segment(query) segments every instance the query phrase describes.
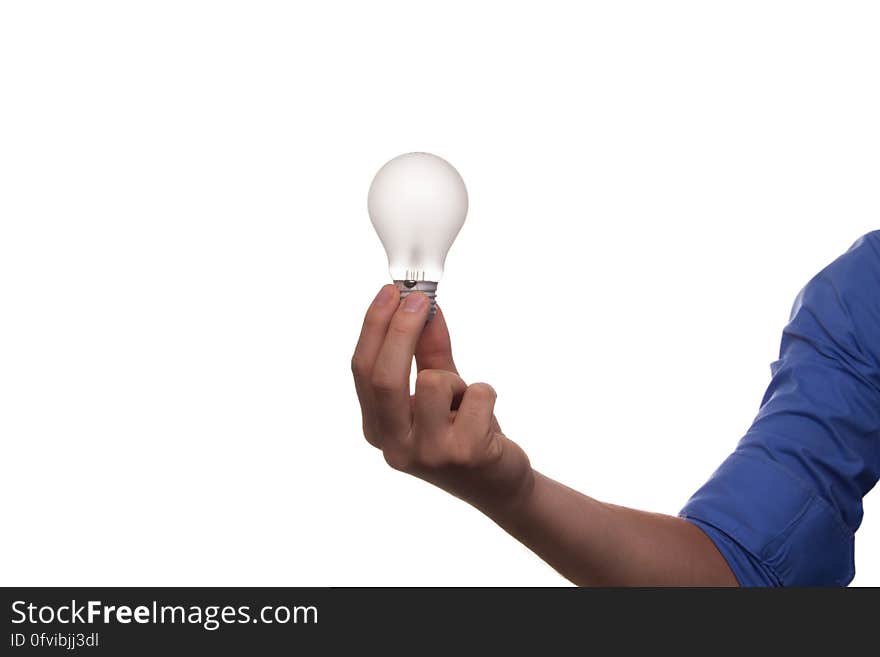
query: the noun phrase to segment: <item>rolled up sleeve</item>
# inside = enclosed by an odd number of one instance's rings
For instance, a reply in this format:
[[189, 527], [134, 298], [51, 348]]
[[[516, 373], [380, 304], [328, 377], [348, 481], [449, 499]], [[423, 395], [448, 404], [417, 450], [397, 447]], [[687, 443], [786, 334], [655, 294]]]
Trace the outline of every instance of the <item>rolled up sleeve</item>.
[[880, 475], [880, 230], [858, 240], [851, 249], [810, 281], [796, 299], [789, 322], [783, 332], [779, 359], [771, 365], [772, 378], [753, 424], [735, 450], [687, 503], [680, 515], [700, 527], [711, 538], [743, 586], [822, 585], [847, 585], [854, 576], [854, 534], [862, 520], [862, 499]]

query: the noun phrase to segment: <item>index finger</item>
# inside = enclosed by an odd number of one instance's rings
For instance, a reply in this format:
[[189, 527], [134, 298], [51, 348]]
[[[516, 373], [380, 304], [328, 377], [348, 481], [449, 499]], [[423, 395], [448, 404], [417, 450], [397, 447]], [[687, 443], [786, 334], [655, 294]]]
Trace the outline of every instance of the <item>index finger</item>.
[[376, 434], [375, 416], [373, 406], [373, 395], [370, 383], [373, 367], [384, 340], [390, 320], [399, 304], [393, 301], [399, 299], [399, 293], [395, 285], [384, 285], [366, 313], [361, 333], [351, 363], [355, 385], [362, 412], [364, 434], [368, 441], [375, 446], [380, 446], [380, 439]]
[[402, 441], [408, 435], [411, 424], [410, 388], [409, 381], [412, 363], [417, 343], [426, 323], [430, 304], [424, 293], [414, 293], [407, 296], [392, 317], [384, 340], [372, 371], [371, 382], [376, 420], [381, 440]]

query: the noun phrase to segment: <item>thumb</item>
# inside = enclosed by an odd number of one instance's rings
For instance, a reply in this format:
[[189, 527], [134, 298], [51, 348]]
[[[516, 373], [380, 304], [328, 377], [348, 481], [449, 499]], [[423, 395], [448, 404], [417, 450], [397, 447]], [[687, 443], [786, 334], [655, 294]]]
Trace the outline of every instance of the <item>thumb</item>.
[[438, 304], [436, 315], [425, 327], [416, 346], [415, 357], [418, 370], [431, 369], [443, 370], [455, 373], [457, 372], [452, 356], [450, 335], [442, 310]]

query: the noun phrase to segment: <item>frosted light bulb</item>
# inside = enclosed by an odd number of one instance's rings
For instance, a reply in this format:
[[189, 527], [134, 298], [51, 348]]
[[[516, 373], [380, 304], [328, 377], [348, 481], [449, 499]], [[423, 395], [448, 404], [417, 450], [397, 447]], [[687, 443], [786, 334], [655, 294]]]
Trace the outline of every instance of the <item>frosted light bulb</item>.
[[468, 208], [467, 190], [459, 172], [443, 159], [430, 153], [407, 153], [390, 160], [378, 172], [372, 182], [368, 196], [368, 211], [374, 227], [387, 253], [391, 276], [400, 291], [402, 300], [412, 292], [424, 292], [431, 301], [429, 321], [436, 312], [435, 300], [437, 285], [442, 276], [447, 253], [465, 221]]

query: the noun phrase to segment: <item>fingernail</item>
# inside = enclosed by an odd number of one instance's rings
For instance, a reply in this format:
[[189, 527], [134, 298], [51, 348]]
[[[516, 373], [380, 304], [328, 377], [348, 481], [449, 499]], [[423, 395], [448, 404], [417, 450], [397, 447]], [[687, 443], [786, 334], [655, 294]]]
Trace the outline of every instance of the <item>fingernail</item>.
[[373, 304], [376, 307], [382, 307], [389, 303], [397, 294], [397, 289], [386, 284], [379, 292], [375, 298]]
[[423, 309], [427, 301], [427, 297], [421, 293], [412, 293], [407, 296], [404, 302], [403, 308], [404, 312], [418, 312]]

